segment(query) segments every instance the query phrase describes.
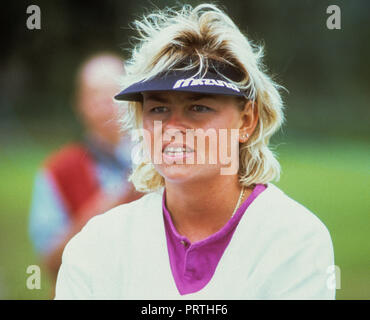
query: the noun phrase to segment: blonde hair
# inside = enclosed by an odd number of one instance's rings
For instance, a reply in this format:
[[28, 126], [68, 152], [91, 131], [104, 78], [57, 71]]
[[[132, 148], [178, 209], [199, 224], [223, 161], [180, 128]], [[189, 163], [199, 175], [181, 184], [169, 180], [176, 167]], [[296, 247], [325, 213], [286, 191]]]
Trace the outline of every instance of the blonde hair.
[[[262, 64], [263, 48], [252, 43], [223, 11], [213, 4], [202, 4], [193, 8], [189, 5], [184, 5], [179, 11], [169, 8], [155, 12], [143, 17], [141, 21], [135, 21], [134, 25], [139, 35], [137, 45], [133, 48], [131, 58], [127, 61], [126, 68], [127, 74], [122, 80], [122, 90], [133, 83], [151, 78], [158, 74], [169, 70], [180, 69], [191, 70], [198, 67], [198, 72], [206, 72], [213, 60], [233, 66], [243, 74], [242, 80], [236, 82], [232, 79], [227, 79], [249, 94], [248, 99], [252, 100], [258, 111], [259, 120], [256, 129], [247, 142], [240, 145], [239, 156], [239, 168], [238, 175], [240, 184], [247, 186], [258, 183], [267, 183], [280, 178], [280, 166], [273, 153], [268, 147], [270, 138], [281, 126], [284, 120], [282, 100], [278, 90], [280, 86], [273, 82], [265, 72]], [[145, 161], [143, 157], [133, 169], [130, 179], [138, 191], [147, 192], [156, 190], [164, 186], [164, 179], [155, 169], [152, 163]], [[122, 105], [122, 115], [121, 122], [124, 130], [142, 129], [142, 102], [130, 102]]]

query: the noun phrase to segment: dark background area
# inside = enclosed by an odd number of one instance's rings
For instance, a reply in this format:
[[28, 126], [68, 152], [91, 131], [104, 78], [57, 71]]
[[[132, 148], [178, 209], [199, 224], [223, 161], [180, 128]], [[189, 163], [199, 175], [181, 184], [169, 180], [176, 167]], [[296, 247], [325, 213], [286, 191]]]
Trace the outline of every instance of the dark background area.
[[[282, 91], [287, 121], [282, 129], [272, 140], [283, 169], [281, 180], [278, 184], [286, 193], [310, 209], [324, 222], [331, 234], [335, 252], [336, 264], [340, 269], [341, 286], [337, 292], [337, 299], [370, 299], [369, 235], [370, 215], [370, 172], [369, 168], [370, 150], [370, 104], [370, 1], [285, 0], [225, 0], [217, 2], [252, 40], [265, 46], [265, 64], [275, 80], [288, 90]], [[154, 9], [177, 5], [175, 1], [148, 0], [128, 0], [89, 1], [76, 0], [8, 1], [1, 4], [0, 97], [0, 299], [46, 299], [51, 297], [47, 274], [43, 273], [42, 290], [29, 290], [25, 287], [27, 266], [40, 264], [28, 236], [28, 216], [35, 173], [48, 154], [65, 143], [79, 138], [82, 129], [74, 114], [74, 77], [78, 67], [87, 56], [102, 50], [116, 52], [124, 59], [128, 57], [134, 33], [129, 23]], [[326, 25], [328, 6], [335, 4], [341, 8], [341, 30], [329, 30]], [[27, 30], [27, 7], [34, 4], [41, 8], [41, 30]], [[202, 1], [186, 1], [194, 7]]]
[[[369, 112], [368, 103], [370, 83], [369, 77], [370, 33], [369, 19], [370, 1], [335, 1], [341, 7], [341, 30], [328, 30], [326, 26], [326, 9], [333, 1], [275, 1], [234, 1], [218, 2], [230, 15], [247, 35], [257, 43], [264, 43], [266, 52], [265, 62], [275, 79], [290, 91], [284, 94], [289, 124], [286, 129], [310, 135], [315, 134], [352, 136], [362, 140], [369, 132]], [[0, 63], [1, 77], [0, 124], [7, 129], [1, 135], [18, 134], [18, 129], [26, 130], [30, 137], [38, 137], [45, 123], [52, 123], [55, 130], [74, 130], [77, 124], [70, 121], [73, 101], [74, 75], [78, 66], [85, 57], [96, 51], [105, 50], [114, 51], [127, 58], [133, 33], [130, 27], [130, 21], [153, 9], [176, 4], [170, 1], [119, 1], [115, 0], [90, 2], [65, 0], [67, 1], [8, 1], [6, 8], [1, 11], [3, 26], [1, 30], [2, 46]], [[27, 30], [26, 25], [26, 7], [32, 3], [40, 6], [42, 23], [41, 30]], [[194, 6], [201, 1], [190, 1]], [[335, 115], [335, 121], [327, 120]]]

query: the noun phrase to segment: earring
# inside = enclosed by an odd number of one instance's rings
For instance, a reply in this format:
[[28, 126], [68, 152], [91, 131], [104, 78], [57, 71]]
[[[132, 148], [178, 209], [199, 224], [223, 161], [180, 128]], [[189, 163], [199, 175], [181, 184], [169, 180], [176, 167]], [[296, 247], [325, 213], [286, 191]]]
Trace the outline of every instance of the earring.
[[247, 141], [245, 140], [248, 139], [249, 135], [250, 134], [246, 133], [241, 136], [243, 140], [242, 142], [243, 142]]

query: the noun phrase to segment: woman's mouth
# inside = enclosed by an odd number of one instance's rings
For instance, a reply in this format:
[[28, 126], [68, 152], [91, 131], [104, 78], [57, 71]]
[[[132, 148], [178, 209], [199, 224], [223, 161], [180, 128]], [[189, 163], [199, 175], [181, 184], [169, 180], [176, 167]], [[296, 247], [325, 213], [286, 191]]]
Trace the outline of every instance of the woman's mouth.
[[173, 162], [175, 160], [191, 157], [194, 153], [194, 150], [189, 147], [184, 145], [184, 146], [167, 145], [163, 150], [163, 156], [164, 160], [169, 160]]

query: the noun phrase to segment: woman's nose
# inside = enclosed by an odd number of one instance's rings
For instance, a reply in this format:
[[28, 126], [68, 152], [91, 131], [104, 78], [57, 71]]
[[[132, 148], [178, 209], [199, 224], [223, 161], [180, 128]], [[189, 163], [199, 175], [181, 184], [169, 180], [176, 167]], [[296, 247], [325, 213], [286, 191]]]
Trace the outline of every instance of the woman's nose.
[[182, 110], [178, 110], [171, 112], [166, 120], [163, 125], [163, 142], [173, 142], [184, 143], [186, 133], [189, 128], [189, 124]]
[[163, 125], [165, 130], [172, 129], [177, 129], [181, 131], [185, 130], [187, 127], [187, 122], [184, 113], [180, 110], [173, 110], [168, 117]]

